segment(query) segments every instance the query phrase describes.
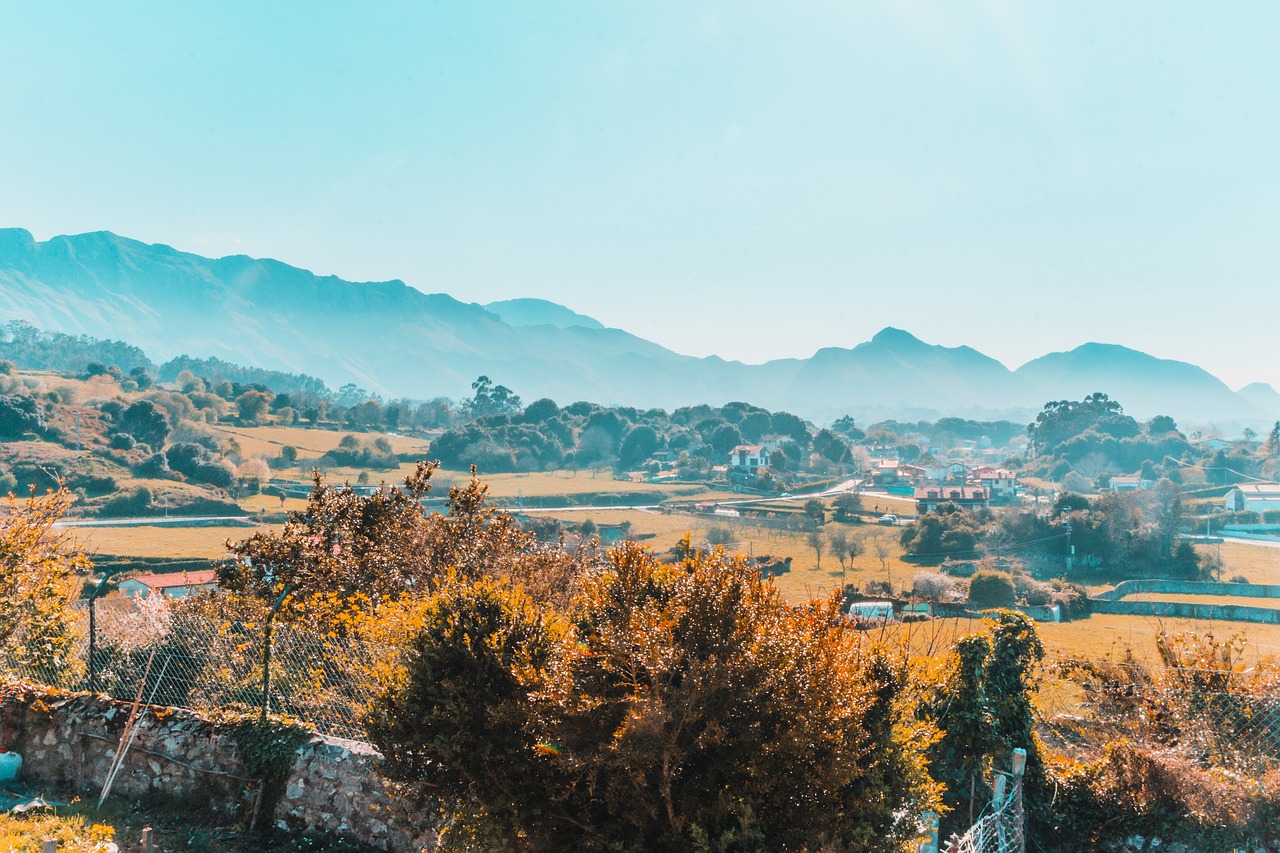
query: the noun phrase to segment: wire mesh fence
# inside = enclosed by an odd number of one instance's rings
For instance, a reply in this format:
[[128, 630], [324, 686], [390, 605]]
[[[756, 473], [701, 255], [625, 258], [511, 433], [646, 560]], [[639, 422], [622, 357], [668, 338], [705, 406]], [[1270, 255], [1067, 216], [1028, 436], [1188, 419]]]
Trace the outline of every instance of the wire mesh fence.
[[1022, 791], [1022, 762], [1026, 760], [1024, 752], [1015, 759], [1016, 763], [1012, 773], [995, 775], [995, 788], [992, 800], [982, 816], [963, 835], [954, 835], [941, 846], [942, 853], [1023, 853], [1026, 849], [1025, 818]]
[[1132, 662], [1114, 663], [1066, 659], [1047, 665], [1036, 698], [1038, 733], [1051, 751], [1083, 759], [1097, 756], [1103, 745], [1120, 739], [1180, 756], [1195, 764], [1243, 770], [1280, 766], [1280, 673], [1268, 668], [1146, 666]]
[[70, 689], [92, 689], [129, 702], [138, 697], [147, 703], [203, 711], [223, 710], [258, 712], [263, 708], [304, 721], [323, 734], [353, 740], [368, 740], [363, 718], [402, 652], [398, 648], [301, 630], [291, 625], [276, 624], [272, 630], [269, 686], [264, 693], [264, 626], [258, 623], [212, 618], [130, 599], [109, 599], [96, 603], [92, 633], [88, 608], [81, 609], [79, 637], [71, 659], [58, 667], [26, 665], [11, 659], [0, 661], [1, 667], [18, 678]]

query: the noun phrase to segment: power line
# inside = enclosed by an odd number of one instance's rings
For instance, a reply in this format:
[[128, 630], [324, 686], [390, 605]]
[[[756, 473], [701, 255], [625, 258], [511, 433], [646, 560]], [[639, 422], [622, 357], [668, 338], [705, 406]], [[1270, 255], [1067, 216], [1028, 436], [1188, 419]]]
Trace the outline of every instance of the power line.
[[1184, 462], [1167, 455], [1163, 458], [1184, 467], [1207, 472], [1212, 471], [1225, 471], [1244, 479], [1262, 483], [1270, 483], [1274, 481], [1264, 478], [1257, 477], [1225, 467], [1207, 467]]

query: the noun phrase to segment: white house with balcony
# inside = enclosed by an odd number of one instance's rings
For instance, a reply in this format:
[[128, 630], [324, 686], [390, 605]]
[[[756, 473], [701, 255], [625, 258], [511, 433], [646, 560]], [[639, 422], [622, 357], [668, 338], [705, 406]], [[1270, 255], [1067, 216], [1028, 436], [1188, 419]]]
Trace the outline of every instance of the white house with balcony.
[[770, 453], [763, 445], [737, 445], [730, 453], [729, 464], [730, 472], [753, 475], [768, 467]]

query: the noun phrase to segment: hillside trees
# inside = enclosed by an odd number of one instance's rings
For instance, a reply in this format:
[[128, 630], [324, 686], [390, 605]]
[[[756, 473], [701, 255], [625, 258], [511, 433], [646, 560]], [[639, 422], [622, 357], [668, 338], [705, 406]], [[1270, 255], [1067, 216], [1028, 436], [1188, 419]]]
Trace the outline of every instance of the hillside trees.
[[937, 792], [924, 770], [921, 753], [931, 740], [928, 727], [908, 715], [904, 669], [837, 619], [834, 599], [812, 611], [794, 611], [740, 559], [688, 553], [682, 564], [665, 567], [633, 542], [610, 552], [606, 570], [583, 579], [583, 590], [562, 613], [539, 605], [515, 587], [489, 580], [444, 586], [432, 600], [402, 681], [382, 698], [369, 719], [373, 737], [396, 777], [482, 810], [500, 848], [515, 849], [521, 836], [532, 849], [696, 850], [715, 849], [892, 849], [914, 831], [911, 816], [933, 803]]

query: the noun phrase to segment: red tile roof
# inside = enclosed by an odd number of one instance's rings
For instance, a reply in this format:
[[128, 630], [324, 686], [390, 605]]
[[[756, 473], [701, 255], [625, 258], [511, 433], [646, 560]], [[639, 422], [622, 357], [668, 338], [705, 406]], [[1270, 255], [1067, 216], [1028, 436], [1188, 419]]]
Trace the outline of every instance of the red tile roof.
[[202, 585], [216, 583], [218, 573], [214, 570], [200, 570], [185, 573], [149, 574], [136, 575], [127, 579], [139, 582], [152, 589], [160, 589]]

